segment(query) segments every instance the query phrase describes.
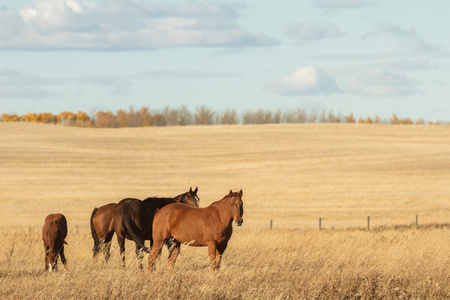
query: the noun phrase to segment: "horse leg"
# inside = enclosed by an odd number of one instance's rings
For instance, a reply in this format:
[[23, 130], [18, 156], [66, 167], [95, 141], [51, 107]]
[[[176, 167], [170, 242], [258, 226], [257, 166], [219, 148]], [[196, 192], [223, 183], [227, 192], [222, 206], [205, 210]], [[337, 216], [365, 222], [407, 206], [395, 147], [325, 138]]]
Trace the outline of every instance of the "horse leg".
[[110, 253], [111, 243], [114, 233], [114, 231], [112, 231], [112, 233], [107, 234], [103, 242], [102, 241], [103, 248], [102, 246], [102, 251], [105, 257], [105, 262], [108, 263], [110, 257]]
[[224, 252], [227, 247], [227, 243], [226, 243], [222, 245], [219, 245], [216, 251], [216, 270], [218, 271], [220, 267], [221, 263], [221, 259]]
[[56, 253], [54, 263], [53, 269], [56, 271], [58, 271], [58, 260], [59, 256], [58, 253]]
[[100, 244], [97, 244], [95, 240], [94, 242], [93, 251], [93, 258], [94, 264], [97, 260], [100, 249]]
[[210, 262], [211, 270], [214, 272], [216, 269], [216, 254], [217, 246], [215, 242], [210, 242], [208, 245], [208, 251]]
[[111, 241], [110, 241], [105, 244], [104, 245], [103, 251], [105, 258], [105, 262], [108, 263], [109, 261], [110, 255]]
[[49, 268], [49, 249], [48, 245], [44, 244], [45, 258], [45, 270], [48, 270]]
[[61, 260], [65, 268], [67, 269], [67, 261], [64, 254], [64, 245], [62, 245], [62, 246], [59, 252], [60, 252], [60, 254]]
[[125, 269], [125, 238], [122, 238], [118, 233], [117, 235], [117, 239], [120, 251], [120, 254], [122, 262], [122, 265]]
[[164, 246], [164, 241], [155, 241], [152, 248], [150, 253], [148, 257], [148, 267], [150, 272], [154, 271], [153, 270], [155, 260], [160, 256], [162, 249], [163, 244]]
[[180, 248], [181, 244], [180, 242], [174, 239], [167, 244], [169, 251], [169, 257], [168, 262], [169, 260], [169, 266], [172, 267], [175, 265], [177, 258], [180, 252]]
[[143, 255], [142, 247], [141, 249], [136, 243], [136, 247], [135, 252], [138, 260], [139, 268], [143, 270], [142, 261], [144, 257], [144, 253]]

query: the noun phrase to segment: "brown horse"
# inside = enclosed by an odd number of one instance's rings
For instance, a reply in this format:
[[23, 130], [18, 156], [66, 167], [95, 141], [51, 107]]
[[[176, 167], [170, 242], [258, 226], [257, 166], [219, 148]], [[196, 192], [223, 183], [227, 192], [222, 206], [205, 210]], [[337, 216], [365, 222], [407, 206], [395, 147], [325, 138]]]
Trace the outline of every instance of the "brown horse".
[[230, 193], [221, 200], [215, 202], [205, 208], [194, 208], [179, 204], [171, 204], [164, 207], [157, 212], [154, 218], [153, 225], [153, 235], [154, 245], [149, 256], [149, 270], [152, 271], [155, 260], [161, 253], [163, 244], [170, 243], [169, 265], [173, 266], [175, 263], [180, 250], [181, 243], [191, 246], [208, 246], [208, 250], [212, 272], [220, 269], [221, 258], [227, 246], [229, 240], [232, 234], [232, 223], [234, 219], [237, 225], [241, 226], [243, 222], [243, 212], [242, 189], [239, 193], [230, 191]]
[[140, 267], [142, 267], [141, 263], [143, 256], [142, 251], [150, 252], [144, 245], [145, 240], [150, 240], [150, 248], [153, 244], [152, 233], [152, 225], [155, 212], [159, 209], [171, 203], [182, 203], [190, 206], [199, 207], [199, 199], [197, 196], [198, 187], [193, 191], [191, 187], [188, 192], [172, 198], [159, 198], [155, 197], [146, 199], [142, 201], [137, 199], [128, 198], [120, 201], [114, 211], [114, 220], [113, 224], [115, 233], [116, 233], [123, 265], [125, 266], [125, 239], [133, 240], [136, 244], [136, 254], [138, 258]]
[[51, 214], [46, 217], [42, 232], [42, 236], [44, 244], [45, 256], [45, 270], [52, 270], [57, 268], [58, 257], [60, 256], [63, 264], [67, 269], [67, 264], [66, 259], [64, 253], [64, 244], [66, 244], [65, 239], [67, 235], [67, 222], [65, 216], [59, 213], [55, 214]]
[[102, 251], [105, 257], [106, 262], [108, 262], [110, 255], [111, 241], [113, 237], [114, 233], [113, 221], [114, 219], [114, 211], [118, 204], [116, 203], [110, 203], [93, 210], [90, 221], [91, 234], [94, 241], [93, 254], [93, 258], [96, 259], [100, 251]]

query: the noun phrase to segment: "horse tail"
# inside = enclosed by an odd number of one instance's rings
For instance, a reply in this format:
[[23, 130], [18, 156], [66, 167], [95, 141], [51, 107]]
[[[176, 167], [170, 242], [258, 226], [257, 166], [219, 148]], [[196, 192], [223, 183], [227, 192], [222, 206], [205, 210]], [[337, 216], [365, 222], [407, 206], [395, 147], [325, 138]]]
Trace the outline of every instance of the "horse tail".
[[125, 203], [122, 207], [122, 220], [125, 231], [136, 244], [136, 245], [144, 251], [148, 253], [149, 249], [144, 245], [144, 241], [142, 238], [143, 234], [142, 232], [131, 219], [133, 212], [131, 208], [128, 204], [129, 203]]
[[93, 223], [93, 220], [95, 216], [98, 209], [96, 206], [93, 211], [91, 215], [90, 222], [91, 234], [93, 238], [94, 242], [94, 250], [92, 251], [96, 252], [96, 249], [98, 249], [100, 242]]

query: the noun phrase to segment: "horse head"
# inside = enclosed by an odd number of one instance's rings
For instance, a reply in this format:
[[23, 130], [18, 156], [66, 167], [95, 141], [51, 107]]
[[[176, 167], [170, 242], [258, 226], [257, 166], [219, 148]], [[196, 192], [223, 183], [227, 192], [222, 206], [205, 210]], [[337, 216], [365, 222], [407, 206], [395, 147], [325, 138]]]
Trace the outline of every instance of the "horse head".
[[196, 207], [200, 207], [200, 200], [197, 195], [198, 188], [197, 186], [193, 192], [192, 188], [192, 186], [189, 191], [183, 195], [181, 202], [190, 206]]
[[233, 200], [230, 200], [230, 205], [232, 212], [233, 218], [237, 225], [237, 226], [241, 226], [243, 222], [243, 219], [242, 219], [244, 211], [243, 210], [243, 202], [241, 198], [243, 194], [242, 190], [239, 191], [241, 192], [235, 192], [233, 193], [231, 189], [228, 197], [229, 197]]

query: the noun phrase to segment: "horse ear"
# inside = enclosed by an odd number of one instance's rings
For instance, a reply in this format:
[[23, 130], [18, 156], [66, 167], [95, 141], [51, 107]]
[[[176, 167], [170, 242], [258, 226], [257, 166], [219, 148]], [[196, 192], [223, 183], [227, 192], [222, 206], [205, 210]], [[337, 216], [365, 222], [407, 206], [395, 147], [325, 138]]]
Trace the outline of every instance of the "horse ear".
[[232, 195], [233, 194], [232, 190], [230, 190], [229, 195]]
[[192, 188], [191, 186], [189, 192], [192, 192]]
[[196, 189], [194, 191], [195, 195], [197, 193], [198, 189], [198, 187], [196, 187]]
[[242, 197], [243, 193], [242, 188], [239, 193], [239, 196]]

